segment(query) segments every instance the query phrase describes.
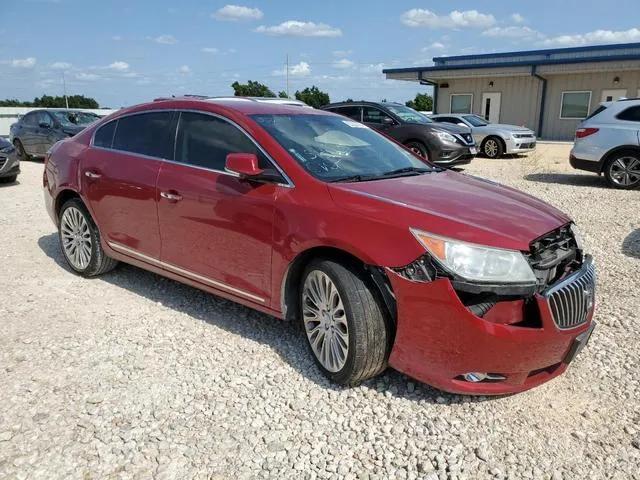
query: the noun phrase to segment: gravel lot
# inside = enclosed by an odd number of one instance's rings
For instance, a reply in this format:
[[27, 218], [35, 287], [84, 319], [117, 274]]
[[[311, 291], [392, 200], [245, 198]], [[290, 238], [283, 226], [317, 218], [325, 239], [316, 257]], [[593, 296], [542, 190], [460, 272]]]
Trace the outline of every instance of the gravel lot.
[[570, 213], [578, 224], [599, 268], [597, 327], [590, 343], [565, 375], [532, 391], [504, 398], [475, 398], [444, 394], [393, 371], [355, 389], [336, 388], [323, 379], [307, 353], [300, 329], [126, 264], [100, 279], [85, 280], [71, 273], [63, 261], [54, 228], [44, 209], [41, 190], [42, 163], [25, 161], [19, 184], [0, 187], [0, 286], [0, 478], [331, 478], [522, 479], [640, 479], [640, 191], [626, 192], [606, 188], [602, 179], [570, 170], [567, 145], [540, 145], [537, 154], [522, 158], [497, 160], [477, 159], [465, 171], [528, 191]]

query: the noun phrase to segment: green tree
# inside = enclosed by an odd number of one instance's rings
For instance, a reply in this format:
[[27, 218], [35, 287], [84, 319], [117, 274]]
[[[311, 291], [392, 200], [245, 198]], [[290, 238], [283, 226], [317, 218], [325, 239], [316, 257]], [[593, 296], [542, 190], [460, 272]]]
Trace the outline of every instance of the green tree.
[[256, 81], [249, 80], [246, 84], [241, 84], [236, 81], [231, 86], [234, 90], [234, 96], [255, 97], [277, 97], [267, 86]]
[[[65, 98], [62, 96], [56, 96], [44, 95], [41, 97], [37, 97], [32, 101], [19, 101], [16, 99], [12, 99], [0, 100], [0, 106], [9, 107], [29, 107], [52, 108], [65, 108], [66, 106]], [[99, 104], [95, 99], [87, 97], [83, 95], [73, 95], [67, 97], [69, 108], [78, 108], [95, 109], [99, 108]]]
[[278, 93], [278, 97], [281, 98], [288, 98], [288, 96], [286, 92], [285, 91], [281, 91]]
[[320, 108], [330, 103], [330, 99], [329, 94], [320, 90], [314, 85], [310, 88], [308, 87], [301, 91], [295, 91], [295, 99], [302, 101], [311, 106], [315, 108]]
[[430, 95], [418, 93], [414, 100], [406, 101], [405, 105], [418, 111], [433, 111], [433, 99]]

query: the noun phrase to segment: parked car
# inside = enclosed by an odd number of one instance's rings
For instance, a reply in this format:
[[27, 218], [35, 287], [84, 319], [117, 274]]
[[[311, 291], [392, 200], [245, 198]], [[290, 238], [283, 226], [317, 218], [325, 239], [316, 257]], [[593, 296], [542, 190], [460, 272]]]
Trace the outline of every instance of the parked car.
[[406, 146], [417, 154], [440, 166], [452, 166], [470, 163], [477, 153], [477, 149], [469, 128], [450, 125], [437, 125], [426, 116], [402, 104], [389, 102], [342, 102], [324, 106], [324, 110], [340, 114], [364, 124], [389, 136], [400, 143]]
[[20, 162], [15, 149], [12, 144], [3, 137], [0, 137], [0, 183], [11, 183], [15, 182], [20, 171]]
[[487, 121], [479, 115], [471, 114], [437, 114], [430, 117], [435, 121], [439, 123], [444, 122], [450, 124], [455, 124], [469, 127], [475, 140], [479, 147], [480, 152], [489, 158], [499, 158], [505, 154], [517, 154], [530, 152], [536, 149], [536, 137], [535, 132], [527, 128], [514, 125], [502, 124], [493, 124]]
[[10, 127], [10, 140], [15, 147], [20, 159], [25, 160], [31, 157], [43, 157], [49, 148], [58, 141], [73, 136], [92, 123], [102, 118], [92, 113], [73, 110], [59, 109], [42, 110], [34, 110], [26, 114]]
[[591, 257], [584, 252], [571, 218], [550, 205], [513, 189], [431, 165], [395, 142], [360, 123], [326, 111], [248, 101], [175, 98], [127, 108], [91, 126], [73, 138], [56, 144], [45, 160], [44, 184], [46, 209], [57, 226], [63, 254], [72, 270], [86, 277], [107, 273], [121, 260], [277, 317], [302, 323], [311, 352], [321, 371], [334, 382], [351, 386], [377, 375], [389, 366], [443, 390], [473, 394], [501, 394], [529, 389], [561, 374], [586, 343], [592, 331], [595, 272]]
[[630, 189], [640, 187], [640, 99], [624, 99], [619, 101], [602, 103], [589, 117], [582, 122], [576, 132], [574, 145], [570, 155], [570, 163], [573, 168], [584, 170], [604, 175], [606, 180], [610, 186], [620, 189]]

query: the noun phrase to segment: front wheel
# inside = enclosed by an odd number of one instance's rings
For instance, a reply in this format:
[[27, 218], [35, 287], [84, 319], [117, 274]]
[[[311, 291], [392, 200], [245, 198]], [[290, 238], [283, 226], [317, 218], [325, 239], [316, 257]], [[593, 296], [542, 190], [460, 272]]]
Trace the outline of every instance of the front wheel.
[[633, 151], [623, 151], [615, 154], [606, 161], [604, 168], [605, 177], [610, 186], [620, 189], [632, 189], [640, 186], [640, 154]]
[[355, 385], [375, 376], [386, 369], [390, 347], [391, 331], [387, 316], [380, 303], [360, 272], [329, 260], [318, 260], [311, 263], [305, 271], [301, 293], [301, 313], [308, 344], [316, 362], [322, 371], [330, 380], [343, 385]]
[[16, 150], [16, 153], [20, 161], [25, 161], [29, 159], [29, 157], [24, 149], [24, 147], [22, 143], [19, 139], [15, 139], [13, 143]]
[[428, 151], [425, 145], [420, 142], [412, 141], [414, 142], [408, 142], [405, 146], [420, 157], [427, 160], [429, 159]]
[[486, 139], [483, 145], [483, 153], [489, 158], [499, 158], [504, 154], [504, 149], [500, 140], [496, 137], [490, 137]]
[[80, 199], [74, 198], [67, 201], [60, 210], [58, 227], [60, 243], [63, 255], [71, 268], [78, 273], [87, 277], [103, 274], [115, 268], [118, 262], [106, 255], [100, 243], [100, 234], [98, 229], [85, 206]]

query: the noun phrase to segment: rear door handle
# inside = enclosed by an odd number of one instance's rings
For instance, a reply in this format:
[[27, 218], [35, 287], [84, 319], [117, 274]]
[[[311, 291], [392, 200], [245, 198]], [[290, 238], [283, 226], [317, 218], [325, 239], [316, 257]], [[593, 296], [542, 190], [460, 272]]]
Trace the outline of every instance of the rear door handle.
[[160, 195], [163, 198], [176, 202], [182, 200], [182, 196], [176, 193], [168, 192], [161, 192]]
[[97, 179], [101, 177], [102, 176], [101, 174], [90, 171], [85, 171], [85, 176], [92, 179]]

